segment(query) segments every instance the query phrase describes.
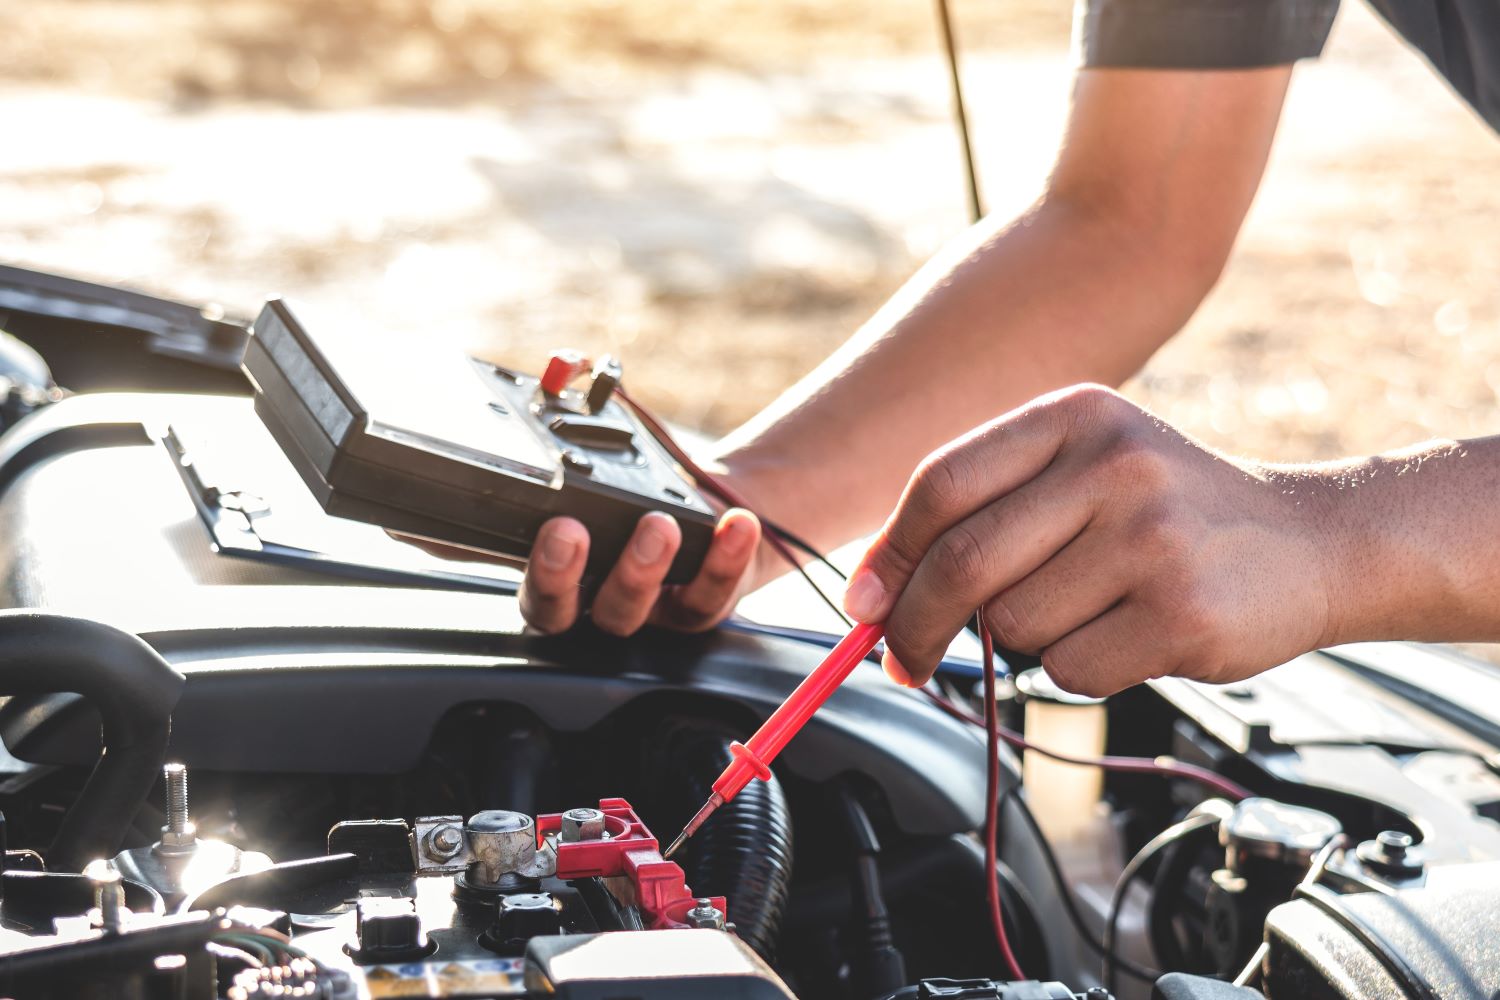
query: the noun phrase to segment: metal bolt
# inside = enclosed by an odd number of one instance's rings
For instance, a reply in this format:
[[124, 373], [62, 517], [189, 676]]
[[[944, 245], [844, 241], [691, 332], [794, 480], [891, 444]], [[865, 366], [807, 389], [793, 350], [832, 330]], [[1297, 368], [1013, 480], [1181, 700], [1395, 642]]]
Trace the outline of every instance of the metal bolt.
[[722, 911], [714, 906], [711, 898], [703, 897], [695, 899], [695, 907], [689, 909], [685, 915], [687, 922], [694, 927], [699, 928], [724, 929], [725, 925], [725, 917]]
[[187, 771], [185, 765], [178, 763], [167, 763], [163, 769], [166, 791], [167, 819], [167, 829], [175, 833], [180, 833], [185, 830], [189, 815], [188, 808]]
[[125, 907], [124, 888], [120, 873], [109, 865], [107, 861], [101, 859], [90, 862], [83, 871], [93, 888], [95, 905], [99, 911], [101, 925], [105, 931], [118, 931], [122, 925], [122, 912]]
[[1392, 861], [1403, 859], [1414, 843], [1414, 838], [1406, 833], [1394, 830], [1387, 830], [1379, 833], [1376, 838], [1377, 844]]
[[434, 827], [427, 833], [424, 845], [424, 852], [429, 859], [439, 862], [447, 861], [457, 854], [463, 843], [462, 831], [457, 825], [446, 824]]
[[164, 765], [163, 773], [166, 790], [166, 824], [163, 828], [159, 846], [170, 849], [183, 849], [193, 847], [196, 843], [196, 827], [189, 819], [187, 773], [185, 765], [175, 762]]

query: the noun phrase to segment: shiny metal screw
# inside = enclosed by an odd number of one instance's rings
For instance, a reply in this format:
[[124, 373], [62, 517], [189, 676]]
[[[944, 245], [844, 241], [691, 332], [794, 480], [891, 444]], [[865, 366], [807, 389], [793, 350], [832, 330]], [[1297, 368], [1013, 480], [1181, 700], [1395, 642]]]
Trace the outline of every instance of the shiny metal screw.
[[189, 817], [188, 802], [187, 769], [182, 763], [175, 762], [164, 765], [163, 772], [166, 789], [166, 826], [162, 827], [161, 846], [169, 848], [185, 848], [193, 846], [196, 841], [196, 829]]
[[695, 907], [687, 911], [685, 915], [688, 923], [694, 927], [704, 929], [723, 929], [725, 925], [725, 915], [713, 905], [711, 898], [695, 898]]
[[423, 847], [425, 855], [431, 860], [441, 863], [452, 859], [459, 851], [463, 844], [462, 830], [456, 825], [446, 824], [434, 827], [427, 833]]
[[183, 832], [188, 821], [188, 805], [187, 772], [185, 765], [178, 763], [168, 763], [163, 767], [166, 789], [167, 819], [167, 829], [178, 833]]
[[120, 873], [105, 860], [99, 859], [89, 863], [83, 871], [93, 888], [95, 905], [99, 911], [101, 925], [105, 931], [118, 931], [122, 925], [122, 912], [125, 907], [124, 888]]

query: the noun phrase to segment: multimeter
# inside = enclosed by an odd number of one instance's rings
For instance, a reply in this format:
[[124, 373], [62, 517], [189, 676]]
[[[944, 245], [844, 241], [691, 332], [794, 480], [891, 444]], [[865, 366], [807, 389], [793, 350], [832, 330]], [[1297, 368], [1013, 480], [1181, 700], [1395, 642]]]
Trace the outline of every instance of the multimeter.
[[611, 358], [595, 366], [587, 388], [571, 389], [558, 378], [541, 379], [469, 357], [459, 350], [423, 350], [369, 331], [314, 324], [306, 308], [273, 298], [254, 322], [241, 366], [255, 391], [254, 409], [326, 512], [439, 542], [526, 559], [541, 525], [552, 516], [573, 516], [589, 529], [591, 540], [586, 576], [597, 582], [616, 563], [642, 514], [659, 510], [676, 518], [683, 541], [666, 578], [673, 583], [692, 579], [707, 552], [718, 517], [661, 446], [612, 392], [621, 370]]

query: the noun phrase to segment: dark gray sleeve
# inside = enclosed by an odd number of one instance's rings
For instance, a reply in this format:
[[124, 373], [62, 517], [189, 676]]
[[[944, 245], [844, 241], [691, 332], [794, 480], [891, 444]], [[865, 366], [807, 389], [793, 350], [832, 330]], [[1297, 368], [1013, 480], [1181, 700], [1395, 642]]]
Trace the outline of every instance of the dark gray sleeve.
[[1077, 0], [1073, 37], [1076, 59], [1083, 67], [1202, 69], [1249, 68], [1280, 65], [1320, 55], [1329, 33], [1340, 0]]

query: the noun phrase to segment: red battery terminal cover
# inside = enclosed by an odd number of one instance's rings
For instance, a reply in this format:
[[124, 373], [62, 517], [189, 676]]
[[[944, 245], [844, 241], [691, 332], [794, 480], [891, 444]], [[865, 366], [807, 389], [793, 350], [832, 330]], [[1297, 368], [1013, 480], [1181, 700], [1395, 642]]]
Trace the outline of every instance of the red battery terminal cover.
[[[651, 929], [689, 928], [686, 912], [698, 905], [680, 866], [661, 857], [658, 841], [637, 815], [628, 801], [622, 798], [606, 798], [599, 801], [598, 809], [605, 814], [605, 839], [556, 843], [558, 879], [568, 880], [595, 877], [623, 880], [628, 886], [647, 926]], [[545, 814], [537, 817], [538, 839], [560, 832], [563, 814]], [[712, 905], [727, 916], [726, 900], [722, 897], [711, 897]]]
[[564, 349], [553, 353], [540, 379], [540, 387], [545, 394], [551, 397], [559, 396], [569, 384], [593, 367], [591, 360], [578, 350]]

